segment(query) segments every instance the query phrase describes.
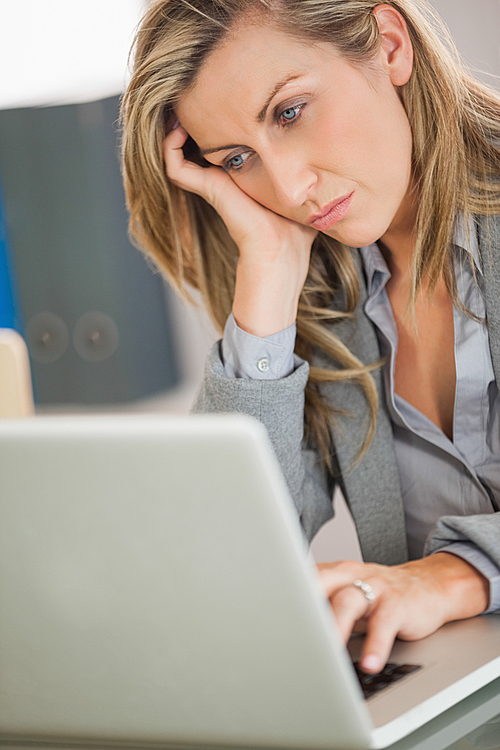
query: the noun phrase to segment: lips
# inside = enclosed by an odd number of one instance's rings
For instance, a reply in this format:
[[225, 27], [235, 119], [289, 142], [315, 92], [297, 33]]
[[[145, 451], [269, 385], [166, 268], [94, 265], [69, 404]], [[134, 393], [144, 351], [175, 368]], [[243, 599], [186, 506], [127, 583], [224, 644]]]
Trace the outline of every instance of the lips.
[[308, 218], [307, 222], [317, 229], [322, 230], [328, 229], [330, 227], [337, 221], [344, 217], [348, 210], [352, 201], [353, 192], [342, 196], [326, 206], [318, 213], [312, 215]]

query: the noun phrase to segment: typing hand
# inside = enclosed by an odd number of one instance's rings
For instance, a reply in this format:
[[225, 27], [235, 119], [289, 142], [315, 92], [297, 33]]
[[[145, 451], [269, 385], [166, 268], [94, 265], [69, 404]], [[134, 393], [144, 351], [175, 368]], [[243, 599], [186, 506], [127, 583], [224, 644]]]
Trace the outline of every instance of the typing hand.
[[322, 585], [330, 601], [342, 636], [346, 643], [353, 632], [367, 633], [359, 665], [363, 670], [373, 674], [382, 670], [388, 659], [395, 639], [418, 640], [431, 634], [447, 622], [472, 617], [481, 613], [487, 608], [489, 599], [489, 583], [472, 565], [450, 553], [440, 552], [431, 556], [397, 566], [388, 566], [350, 561], [323, 563], [317, 566]]

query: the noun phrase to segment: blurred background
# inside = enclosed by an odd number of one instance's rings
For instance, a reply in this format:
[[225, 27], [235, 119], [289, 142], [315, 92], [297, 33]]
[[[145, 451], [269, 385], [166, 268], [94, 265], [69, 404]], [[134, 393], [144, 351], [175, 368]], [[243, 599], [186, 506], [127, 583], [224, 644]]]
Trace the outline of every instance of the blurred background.
[[187, 413], [201, 377], [205, 355], [216, 335], [203, 312], [180, 302], [127, 238], [127, 215], [119, 165], [118, 125], [119, 99], [128, 81], [127, 58], [137, 24], [147, 4], [141, 0], [0, 0], [0, 328], [13, 327], [23, 335], [28, 345], [37, 412], [163, 410]]
[[[0, 0], [0, 285], [0, 328], [14, 328], [25, 338], [28, 347], [37, 413], [115, 411], [157, 411], [167, 413], [187, 413], [201, 379], [206, 352], [217, 336], [201, 307], [187, 307], [127, 240], [127, 215], [119, 167], [117, 122], [120, 96], [128, 82], [127, 57], [136, 26], [148, 2], [137, 0]], [[433, 0], [433, 5], [446, 21], [461, 53], [474, 74], [497, 89], [500, 70], [500, 0]], [[318, 559], [332, 559], [332, 542], [327, 524], [315, 542]], [[339, 536], [335, 557], [351, 556], [356, 534], [352, 531]], [[339, 499], [336, 524], [350, 523], [347, 512]]]

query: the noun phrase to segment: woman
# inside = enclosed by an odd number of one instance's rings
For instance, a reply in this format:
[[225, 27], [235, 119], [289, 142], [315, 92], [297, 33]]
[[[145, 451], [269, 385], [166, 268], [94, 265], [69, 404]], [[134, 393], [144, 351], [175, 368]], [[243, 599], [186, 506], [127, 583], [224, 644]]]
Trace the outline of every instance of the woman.
[[187, 285], [200, 290], [212, 318], [225, 337], [211, 352], [195, 411], [243, 411], [258, 417], [267, 427], [308, 538], [332, 515], [333, 486], [340, 483], [355, 520], [365, 563], [349, 561], [318, 566], [344, 638], [354, 630], [367, 631], [361, 665], [369, 673], [381, 670], [396, 637], [418, 640], [447, 622], [500, 608], [500, 400], [496, 382], [500, 377], [500, 151], [500, 98], [462, 71], [440, 26], [435, 32], [428, 7], [419, 0], [218, 0], [156, 0], [147, 12], [137, 34], [133, 75], [123, 102], [124, 176], [133, 236], [183, 295]]

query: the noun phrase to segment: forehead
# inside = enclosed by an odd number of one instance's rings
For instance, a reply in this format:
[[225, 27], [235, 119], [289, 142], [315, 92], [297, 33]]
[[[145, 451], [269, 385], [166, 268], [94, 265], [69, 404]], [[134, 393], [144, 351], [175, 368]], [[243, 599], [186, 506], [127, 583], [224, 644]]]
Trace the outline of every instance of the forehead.
[[284, 32], [265, 24], [240, 26], [211, 54], [202, 66], [194, 86], [181, 100], [176, 109], [181, 123], [197, 141], [200, 136], [196, 134], [207, 130], [207, 124], [228, 123], [244, 127], [249, 119], [254, 121], [269, 95], [278, 82], [290, 76], [304, 77], [310, 73], [320, 73], [337, 56], [333, 45], [301, 41]]

